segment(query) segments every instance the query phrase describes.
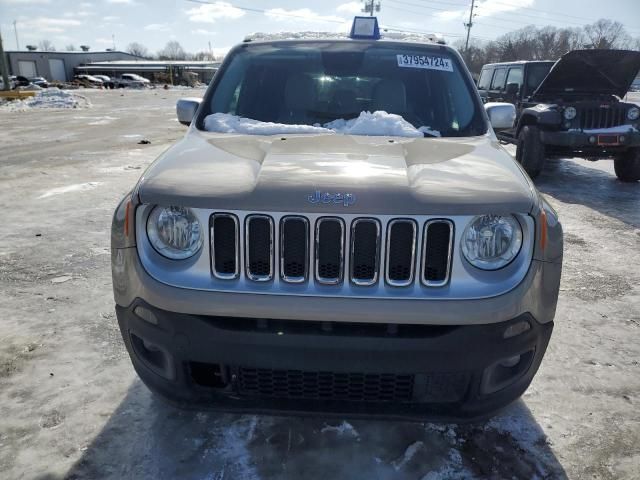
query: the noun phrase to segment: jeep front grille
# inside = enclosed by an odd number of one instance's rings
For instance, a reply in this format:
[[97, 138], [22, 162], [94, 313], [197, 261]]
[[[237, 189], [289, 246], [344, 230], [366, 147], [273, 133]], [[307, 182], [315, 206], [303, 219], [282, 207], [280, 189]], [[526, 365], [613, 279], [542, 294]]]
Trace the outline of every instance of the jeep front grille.
[[375, 219], [362, 218], [353, 221], [351, 229], [351, 280], [357, 285], [365, 286], [374, 284], [378, 281], [379, 267], [379, 252], [381, 239], [380, 232], [380, 222]]
[[341, 219], [333, 217], [327, 217], [317, 219], [315, 237], [315, 277], [318, 282], [324, 284], [336, 284], [341, 282], [343, 278], [344, 262], [344, 224]]
[[424, 235], [422, 265], [422, 282], [427, 286], [443, 286], [448, 282], [450, 271], [452, 248], [453, 224], [451, 221], [438, 219], [429, 221], [425, 224]]
[[386, 279], [389, 284], [395, 286], [407, 286], [413, 282], [415, 260], [416, 226], [415, 221], [407, 219], [395, 219], [388, 224], [387, 237], [386, 264]]
[[273, 277], [274, 251], [274, 232], [273, 219], [265, 215], [251, 215], [246, 218], [245, 235], [246, 261], [246, 272], [249, 279], [256, 281], [270, 281]]
[[[375, 287], [382, 282], [391, 287], [406, 288], [416, 285], [428, 287], [443, 287], [450, 281], [454, 237], [453, 221], [446, 219], [429, 220], [421, 226], [412, 218], [396, 218], [383, 221], [377, 218], [351, 218], [347, 224], [344, 218], [332, 216], [318, 217], [313, 225], [307, 217], [296, 215], [286, 215], [277, 220], [266, 214], [247, 214], [241, 226], [236, 215], [229, 213], [215, 213], [211, 219], [211, 264], [213, 275], [222, 280], [237, 279], [242, 271], [249, 282], [268, 282], [275, 279], [291, 285], [309, 282], [330, 288], [346, 281], [357, 287]], [[240, 245], [241, 234], [244, 245]]]
[[212, 269], [213, 273], [217, 278], [224, 279], [233, 279], [238, 277], [239, 273], [239, 235], [238, 220], [235, 215], [224, 213], [217, 213], [212, 216], [211, 227], [211, 247]]
[[309, 222], [305, 217], [292, 216], [288, 216], [281, 219], [280, 238], [280, 271], [283, 280], [290, 283], [300, 283], [306, 281], [308, 274], [309, 252]]
[[619, 107], [612, 106], [608, 108], [597, 107], [580, 109], [580, 125], [581, 129], [595, 129], [608, 128], [626, 124], [626, 107], [617, 106]]

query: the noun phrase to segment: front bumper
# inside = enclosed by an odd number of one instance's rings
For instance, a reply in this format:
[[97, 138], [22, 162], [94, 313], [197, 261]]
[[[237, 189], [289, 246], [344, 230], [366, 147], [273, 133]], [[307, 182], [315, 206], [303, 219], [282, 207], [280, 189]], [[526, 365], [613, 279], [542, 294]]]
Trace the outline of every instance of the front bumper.
[[[207, 406], [230, 411], [267, 412], [317, 412], [397, 418], [454, 420], [483, 418], [494, 413], [519, 397], [528, 387], [542, 360], [553, 328], [553, 323], [540, 324], [528, 313], [504, 322], [485, 325], [446, 326], [389, 325], [335, 322], [312, 322], [180, 314], [158, 309], [137, 298], [129, 307], [116, 306], [119, 325], [134, 367], [147, 386], [178, 404]], [[503, 338], [507, 329], [524, 322], [530, 326], [527, 330], [510, 338]]]
[[[626, 150], [627, 148], [640, 146], [640, 132], [630, 132], [626, 131], [612, 132], [607, 131], [597, 132], [567, 131], [540, 131], [540, 137], [543, 144], [558, 147], [565, 147], [577, 149], [583, 149], [597, 151], [608, 150], [619, 151]], [[598, 144], [598, 135], [610, 137], [617, 136], [620, 141], [616, 144]], [[596, 137], [596, 142], [590, 142], [590, 137]]]

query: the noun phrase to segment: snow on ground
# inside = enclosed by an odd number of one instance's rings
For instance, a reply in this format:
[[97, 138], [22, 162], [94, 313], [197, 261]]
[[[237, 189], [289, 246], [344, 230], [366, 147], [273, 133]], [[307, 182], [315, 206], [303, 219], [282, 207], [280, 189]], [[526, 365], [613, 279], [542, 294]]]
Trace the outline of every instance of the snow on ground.
[[424, 126], [417, 129], [399, 115], [388, 113], [384, 111], [377, 111], [373, 112], [361, 112], [359, 117], [350, 120], [338, 119], [323, 125], [294, 125], [260, 121], [241, 117], [235, 115], [223, 113], [216, 113], [206, 116], [204, 124], [207, 131], [222, 133], [235, 133], [255, 135], [300, 134], [311, 134], [334, 133], [352, 135], [388, 136], [411, 137], [423, 137], [425, 133], [429, 136], [440, 136], [439, 132]]
[[101, 182], [88, 182], [86, 183], [74, 184], [72, 185], [50, 189], [41, 194], [37, 199], [41, 199], [72, 192], [92, 190], [101, 184]]
[[78, 108], [87, 108], [91, 106], [91, 102], [85, 97], [76, 93], [55, 88], [48, 88], [40, 91], [32, 97], [24, 99], [10, 101], [0, 105], [0, 109], [11, 111], [24, 111], [35, 108], [59, 109]]

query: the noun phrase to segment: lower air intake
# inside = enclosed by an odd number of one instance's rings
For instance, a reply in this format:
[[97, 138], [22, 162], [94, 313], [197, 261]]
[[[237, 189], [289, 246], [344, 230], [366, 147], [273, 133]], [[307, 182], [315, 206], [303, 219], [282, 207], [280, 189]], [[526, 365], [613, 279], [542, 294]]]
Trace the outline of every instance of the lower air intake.
[[247, 368], [239, 367], [237, 371], [237, 385], [238, 391], [242, 396], [293, 399], [324, 400], [335, 400], [369, 402], [410, 402], [413, 397], [414, 375], [325, 372]]

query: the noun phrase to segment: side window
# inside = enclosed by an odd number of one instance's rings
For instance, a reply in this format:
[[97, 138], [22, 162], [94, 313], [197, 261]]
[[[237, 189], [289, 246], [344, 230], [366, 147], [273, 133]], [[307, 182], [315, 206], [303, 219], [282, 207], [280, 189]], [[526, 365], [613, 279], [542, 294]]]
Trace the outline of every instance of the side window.
[[522, 67], [515, 67], [517, 68], [513, 68], [509, 69], [509, 72], [507, 78], [506, 84], [513, 83], [517, 83], [520, 87], [522, 86], [523, 78], [523, 71]]
[[491, 68], [486, 68], [482, 70], [478, 83], [478, 89], [481, 90], [488, 90], [491, 82], [492, 72], [493, 74], [493, 69]]
[[506, 67], [501, 69], [497, 69], [493, 77], [493, 80], [491, 84], [491, 90], [500, 90], [504, 89], [507, 72]]

